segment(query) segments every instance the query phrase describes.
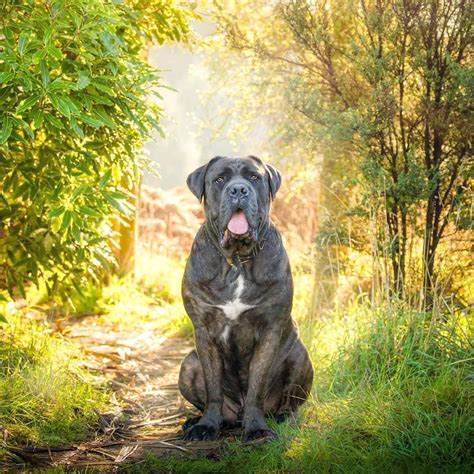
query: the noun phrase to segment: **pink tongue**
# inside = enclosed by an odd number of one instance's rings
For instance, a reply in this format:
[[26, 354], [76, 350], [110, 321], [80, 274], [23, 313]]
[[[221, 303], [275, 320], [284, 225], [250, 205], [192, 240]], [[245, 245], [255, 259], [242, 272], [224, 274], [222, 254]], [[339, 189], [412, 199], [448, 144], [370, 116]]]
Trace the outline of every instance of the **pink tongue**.
[[234, 234], [241, 235], [247, 233], [248, 229], [248, 223], [246, 219], [245, 215], [242, 210], [237, 210], [232, 216], [227, 226], [228, 230]]

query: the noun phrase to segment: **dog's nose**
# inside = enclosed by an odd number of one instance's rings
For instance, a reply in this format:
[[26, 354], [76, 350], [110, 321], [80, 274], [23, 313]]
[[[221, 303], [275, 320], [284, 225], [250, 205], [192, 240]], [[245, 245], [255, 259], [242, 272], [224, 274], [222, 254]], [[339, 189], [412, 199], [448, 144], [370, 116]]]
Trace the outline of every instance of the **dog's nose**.
[[235, 198], [246, 197], [249, 193], [248, 187], [246, 185], [238, 183], [239, 184], [232, 185], [230, 188], [229, 192], [231, 196]]

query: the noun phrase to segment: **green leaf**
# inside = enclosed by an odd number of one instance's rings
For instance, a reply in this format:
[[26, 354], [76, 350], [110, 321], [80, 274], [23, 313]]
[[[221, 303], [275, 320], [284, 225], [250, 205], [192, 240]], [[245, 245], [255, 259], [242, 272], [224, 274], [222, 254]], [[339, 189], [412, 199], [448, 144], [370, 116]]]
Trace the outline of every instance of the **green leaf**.
[[75, 104], [74, 103], [69, 97], [62, 95], [63, 96], [58, 96], [58, 101], [63, 107], [68, 109], [69, 110], [71, 114], [77, 114], [79, 111]]
[[9, 82], [14, 76], [14, 72], [3, 72], [1, 73], [0, 74], [0, 84], [5, 84]]
[[0, 133], [0, 144], [2, 144], [6, 142], [10, 136], [12, 131], [12, 122], [11, 117], [7, 115], [3, 120], [2, 129]]
[[68, 104], [64, 99], [64, 98], [60, 96], [56, 96], [52, 94], [47, 94], [50, 99], [52, 104], [56, 110], [57, 110], [63, 115], [68, 118], [70, 118], [71, 114]]
[[105, 194], [107, 194], [114, 198], [115, 199], [127, 199], [127, 195], [125, 193], [113, 191], [109, 191]]
[[85, 136], [83, 131], [82, 129], [77, 123], [76, 119], [73, 117], [71, 117], [70, 122], [71, 127], [74, 132], [79, 138], [84, 139]]
[[113, 75], [116, 76], [118, 72], [118, 67], [116, 63], [111, 63], [110, 62], [109, 67]]
[[2, 32], [9, 41], [13, 41], [14, 36], [13, 33], [12, 29], [7, 27], [4, 27]]
[[23, 75], [18, 76], [18, 77], [21, 81], [23, 83], [24, 89], [26, 92], [31, 92], [33, 89], [33, 84], [29, 76]]
[[16, 188], [13, 194], [13, 197], [16, 199], [26, 194], [29, 190], [31, 186], [29, 182], [25, 182]]
[[105, 172], [105, 173], [101, 178], [99, 182], [99, 188], [102, 189], [104, 188], [110, 179], [111, 177], [111, 169], [110, 169]]
[[19, 105], [16, 109], [16, 114], [20, 114], [30, 108], [39, 101], [40, 97], [41, 96], [36, 95], [28, 98]]
[[79, 242], [81, 241], [81, 232], [78, 226], [74, 224], [73, 224], [71, 228], [71, 232], [75, 240]]
[[30, 138], [34, 139], [35, 136], [33, 131], [28, 123], [21, 119], [15, 119], [20, 122], [21, 125], [26, 132]]
[[99, 36], [106, 48], [111, 54], [115, 55], [119, 52], [120, 42], [119, 38], [114, 34], [108, 31], [102, 31]]
[[72, 199], [73, 201], [79, 196], [85, 192], [88, 188], [88, 185], [86, 184], [81, 184], [73, 191], [72, 195]]
[[93, 255], [95, 255], [95, 257], [103, 268], [107, 271], [110, 271], [110, 267], [109, 263], [102, 255], [97, 252]]
[[44, 116], [43, 112], [39, 109], [37, 110], [35, 110], [33, 114], [33, 123], [35, 128], [37, 129], [41, 126], [43, 122]]
[[63, 219], [61, 225], [61, 229], [64, 230], [68, 228], [71, 223], [72, 217], [72, 213], [70, 210], [66, 210], [64, 213]]
[[62, 60], [63, 59], [63, 55], [62, 51], [58, 48], [52, 45], [51, 44], [48, 48], [48, 53], [54, 58], [58, 60]]
[[49, 218], [53, 218], [59, 216], [65, 212], [65, 207], [63, 206], [61, 206], [51, 210], [48, 215]]
[[4, 315], [0, 313], [0, 323], [8, 323], [8, 321]]
[[116, 209], [121, 213], [124, 213], [125, 211], [125, 210], [121, 204], [122, 203], [120, 203], [107, 193], [104, 194], [107, 201]]
[[80, 211], [80, 212], [85, 215], [93, 217], [101, 217], [101, 214], [99, 213], [95, 210], [88, 206], [84, 205], [79, 207]]
[[46, 87], [49, 83], [49, 73], [47, 65], [44, 59], [41, 59], [40, 62], [40, 71], [43, 84]]
[[110, 96], [114, 96], [116, 95], [114, 91], [109, 87], [103, 84], [96, 82], [92, 84], [96, 87], [96, 88]]
[[59, 129], [63, 129], [64, 127], [63, 122], [59, 119], [53, 115], [49, 114], [46, 114], [45, 117], [46, 121], [54, 127]]
[[116, 124], [112, 118], [107, 113], [102, 107], [99, 107], [94, 110], [95, 115], [107, 126], [110, 128], [114, 129], [116, 128]]
[[17, 288], [19, 291], [22, 297], [26, 299], [26, 293], [22, 279], [24, 277], [22, 276], [19, 277], [21, 278], [17, 278], [16, 281]]
[[33, 64], [38, 64], [41, 60], [45, 58], [47, 54], [47, 52], [45, 49], [41, 49], [41, 50], [35, 52], [32, 56], [31, 60]]
[[59, 77], [57, 77], [48, 87], [48, 92], [59, 91], [65, 91], [70, 90], [75, 88], [75, 84], [72, 82], [63, 79]]
[[46, 47], [47, 46], [50, 44], [52, 35], [52, 27], [50, 26], [48, 26], [45, 30], [43, 37], [43, 43]]
[[87, 124], [92, 126], [96, 128], [99, 128], [104, 125], [103, 122], [81, 113], [82, 114], [78, 114], [78, 116], [81, 120]]
[[24, 32], [22, 32], [19, 37], [18, 45], [17, 49], [21, 57], [22, 56], [23, 56], [29, 41], [28, 33]]
[[76, 88], [77, 90], [81, 90], [87, 87], [90, 83], [90, 79], [88, 76], [81, 74], [78, 79], [76, 83]]

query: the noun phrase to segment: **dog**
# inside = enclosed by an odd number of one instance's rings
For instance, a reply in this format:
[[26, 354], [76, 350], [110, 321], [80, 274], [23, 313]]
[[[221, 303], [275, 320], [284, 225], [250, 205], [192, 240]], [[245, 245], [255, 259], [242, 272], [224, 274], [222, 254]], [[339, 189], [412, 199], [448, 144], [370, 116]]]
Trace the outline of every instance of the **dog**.
[[182, 281], [182, 293], [185, 309], [194, 326], [196, 348], [187, 355], [181, 365], [179, 377], [179, 388], [182, 395], [201, 412], [202, 416], [188, 419], [183, 426], [184, 440], [211, 440], [217, 437], [222, 427], [243, 426], [245, 441], [261, 438], [276, 438], [276, 433], [269, 428], [265, 416], [273, 416], [278, 422], [294, 414], [299, 406], [307, 399], [313, 381], [313, 369], [306, 349], [300, 340], [291, 316], [293, 287], [290, 265], [280, 234], [269, 218], [270, 205], [281, 185], [281, 174], [276, 168], [254, 156], [231, 158], [217, 156], [191, 173], [187, 180], [188, 187], [200, 201], [204, 201], [205, 221], [195, 237]]

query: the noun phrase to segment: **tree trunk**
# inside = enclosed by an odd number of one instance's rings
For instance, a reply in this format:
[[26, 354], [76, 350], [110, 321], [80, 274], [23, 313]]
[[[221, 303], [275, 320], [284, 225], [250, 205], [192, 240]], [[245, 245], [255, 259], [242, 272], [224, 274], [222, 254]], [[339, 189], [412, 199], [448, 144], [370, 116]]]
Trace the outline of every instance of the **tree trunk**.
[[121, 216], [114, 219], [113, 226], [114, 231], [118, 233], [118, 237], [111, 247], [117, 261], [116, 274], [121, 277], [135, 272], [135, 264], [137, 237], [138, 225], [137, 226], [139, 202], [139, 184], [136, 184], [131, 191], [132, 197], [128, 198], [128, 203], [132, 206], [134, 210], [128, 218]]
[[[339, 281], [339, 257], [338, 253], [339, 241], [333, 237], [326, 242], [318, 246], [315, 261], [315, 277], [311, 311], [313, 317], [318, 318], [325, 315], [333, 309], [335, 304], [335, 299]], [[336, 158], [331, 151], [327, 151], [322, 159], [321, 170], [318, 185], [320, 188], [320, 200], [318, 212], [320, 216], [318, 220], [318, 233], [322, 230], [325, 224], [338, 221], [342, 213], [340, 200], [338, 198], [338, 192], [330, 187], [330, 183], [334, 183], [337, 179], [338, 175], [341, 171], [338, 167]]]

